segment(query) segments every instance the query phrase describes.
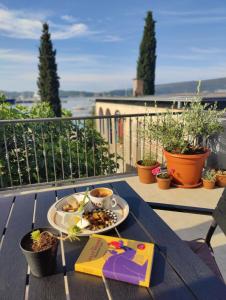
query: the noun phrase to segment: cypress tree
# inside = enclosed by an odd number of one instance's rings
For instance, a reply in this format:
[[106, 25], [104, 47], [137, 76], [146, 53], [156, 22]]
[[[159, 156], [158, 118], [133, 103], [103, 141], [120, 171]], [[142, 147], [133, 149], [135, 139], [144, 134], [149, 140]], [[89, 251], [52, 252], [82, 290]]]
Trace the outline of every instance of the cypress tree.
[[155, 26], [155, 22], [153, 19], [152, 13], [153, 12], [149, 11], [145, 20], [145, 25], [144, 29], [143, 36], [140, 46], [140, 51], [138, 60], [137, 65], [137, 79], [142, 79], [144, 82], [144, 95], [153, 95], [155, 92], [155, 77], [156, 55], [156, 49]]
[[39, 71], [39, 75], [37, 84], [38, 86], [40, 96], [42, 101], [49, 102], [51, 106], [56, 117], [61, 117], [61, 104], [59, 96], [59, 85], [60, 87], [59, 78], [57, 74], [56, 54], [56, 50], [53, 50], [53, 44], [52, 46], [51, 36], [49, 32], [49, 27], [47, 23], [44, 23], [42, 33], [40, 40], [39, 55], [39, 66], [38, 64]]

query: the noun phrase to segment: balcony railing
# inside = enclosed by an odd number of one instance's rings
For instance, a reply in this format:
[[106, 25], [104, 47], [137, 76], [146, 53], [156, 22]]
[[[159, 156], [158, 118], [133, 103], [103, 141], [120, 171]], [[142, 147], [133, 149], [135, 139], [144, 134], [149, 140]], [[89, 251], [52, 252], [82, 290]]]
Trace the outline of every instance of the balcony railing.
[[[17, 187], [47, 184], [55, 185], [67, 182], [72, 182], [82, 180], [89, 177], [104, 177], [110, 175], [127, 174], [134, 173], [136, 162], [141, 159], [146, 155], [152, 153], [159, 162], [163, 162], [162, 147], [158, 141], [147, 140], [141, 133], [149, 119], [157, 121], [160, 113], [143, 114], [109, 115], [101, 116], [56, 118], [36, 119], [0, 120], [0, 189], [13, 188]], [[220, 137], [218, 145], [215, 143], [212, 148], [214, 153], [213, 158], [214, 167], [221, 167], [225, 168], [225, 142], [226, 138], [225, 133]], [[221, 122], [226, 130], [225, 117]], [[175, 113], [177, 118], [179, 113]]]
[[149, 114], [139, 114], [119, 115], [101, 116], [34, 119], [0, 120], [0, 188], [3, 189], [26, 185], [51, 184], [58, 184], [67, 181], [71, 182], [89, 177], [94, 177], [118, 174], [125, 174], [134, 172], [136, 162], [149, 152], [155, 153], [157, 159], [162, 161], [162, 150], [158, 142], [146, 143], [145, 138], [141, 136], [140, 131], [145, 124], [145, 119], [158, 117], [155, 113]]

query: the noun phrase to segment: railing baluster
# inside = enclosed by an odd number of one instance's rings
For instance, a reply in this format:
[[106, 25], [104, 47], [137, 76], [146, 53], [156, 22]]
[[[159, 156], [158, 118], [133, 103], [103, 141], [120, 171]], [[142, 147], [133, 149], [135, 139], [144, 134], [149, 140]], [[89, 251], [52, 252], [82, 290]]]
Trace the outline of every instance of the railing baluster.
[[[150, 146], [149, 153], [151, 157], [152, 155], [152, 139], [151, 132], [149, 129], [149, 136], [148, 141]], [[148, 125], [151, 121], [152, 124], [153, 119], [152, 121], [152, 116], [149, 116], [149, 120]]]
[[129, 121], [129, 159], [130, 167], [132, 167], [132, 120], [130, 116]]
[[76, 144], [77, 158], [78, 174], [79, 178], [81, 177], [80, 170], [80, 164], [79, 149], [79, 137], [78, 133], [79, 121], [76, 121]]
[[93, 162], [93, 173], [95, 177], [96, 175], [96, 169], [95, 154], [95, 146], [94, 131], [94, 120], [92, 120], [92, 146]]
[[[159, 141], [157, 138], [156, 145], [156, 161], [158, 161], [158, 155], [159, 157], [158, 152], [159, 148], [158, 150]], [[157, 124], [159, 123], [158, 120], [159, 122], [158, 113], [157, 115]], [[158, 127], [157, 126], [157, 128], [158, 128]]]
[[[64, 166], [63, 155], [62, 140], [61, 134], [59, 134], [59, 147], [61, 162], [62, 177], [63, 181], [65, 179], [64, 172]], [[60, 121], [59, 128], [62, 133], [61, 128], [61, 123]]]
[[43, 131], [43, 127], [41, 123], [41, 131], [42, 145], [43, 151], [44, 163], [45, 167], [46, 181], [46, 182], [50, 181], [48, 179], [48, 174], [47, 161], [46, 152], [45, 143], [45, 139]]
[[84, 134], [84, 142], [85, 158], [85, 165], [86, 173], [86, 177], [88, 177], [88, 167], [87, 152], [87, 144], [86, 137], [87, 139], [86, 134], [86, 123], [84, 118], [83, 122]]
[[13, 139], [15, 148], [14, 148], [16, 156], [17, 164], [17, 170], [18, 172], [20, 185], [22, 185], [22, 176], [19, 160], [19, 156], [18, 154], [19, 150], [17, 146], [17, 140], [15, 130], [15, 125], [13, 125]]
[[117, 128], [118, 122], [118, 117], [116, 118], [114, 118], [115, 135], [115, 158], [116, 172], [117, 174], [117, 155], [118, 157], [117, 150], [118, 136], [118, 126]]
[[125, 125], [125, 120], [123, 117], [122, 120], [123, 124], [122, 122], [122, 128], [123, 132], [122, 133], [122, 154], [123, 168], [123, 174], [125, 171], [125, 158], [124, 155], [125, 157], [124, 149], [125, 151], [124, 146], [125, 138], [124, 133], [125, 133], [124, 129]]
[[146, 135], [145, 131], [146, 127], [146, 119], [144, 115], [143, 122], [143, 129], [144, 133], [143, 142], [143, 158], [142, 158], [143, 160], [146, 154], [146, 148], [145, 150], [146, 144], [146, 139], [145, 135]]
[[26, 164], [26, 168], [28, 176], [29, 184], [31, 184], [30, 168], [28, 154], [27, 145], [26, 136], [24, 128], [24, 127], [23, 123], [22, 126], [23, 137], [25, 152]]
[[54, 150], [53, 135], [52, 130], [51, 129], [50, 134], [51, 145], [52, 157], [53, 164], [54, 178], [56, 184], [57, 181], [56, 171], [55, 156]]
[[140, 160], [139, 159], [139, 152], [138, 154], [139, 148], [139, 119], [140, 118], [136, 117], [136, 161]]
[[11, 168], [10, 164], [9, 155], [7, 143], [6, 133], [5, 130], [5, 126], [3, 126], [3, 136], [5, 149], [6, 153], [5, 155], [7, 164], [8, 170], [10, 181], [11, 188], [13, 186], [13, 182], [12, 177]]
[[70, 133], [68, 129], [67, 131], [67, 135], [68, 149], [69, 160], [70, 176], [72, 180], [73, 177], [72, 163], [71, 150], [70, 135]]
[[40, 183], [39, 167], [38, 165], [37, 152], [36, 146], [35, 135], [33, 128], [31, 129], [32, 131], [32, 139], [34, 151], [35, 161], [35, 168], [37, 176], [38, 183]]

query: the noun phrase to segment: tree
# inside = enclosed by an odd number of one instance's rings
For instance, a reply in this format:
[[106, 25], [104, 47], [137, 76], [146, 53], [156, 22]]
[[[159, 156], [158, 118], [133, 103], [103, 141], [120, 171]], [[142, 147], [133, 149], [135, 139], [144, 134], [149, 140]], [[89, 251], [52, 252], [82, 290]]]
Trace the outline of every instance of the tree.
[[43, 23], [43, 29], [42, 34], [40, 39], [39, 56], [39, 66], [38, 64], [39, 71], [39, 75], [37, 84], [38, 86], [40, 96], [42, 101], [49, 103], [56, 117], [61, 117], [61, 104], [59, 96], [59, 85], [60, 87], [59, 78], [57, 74], [56, 54], [56, 50], [53, 50], [53, 44], [52, 46], [51, 36], [49, 32], [49, 27], [47, 23]]
[[137, 64], [137, 79], [142, 79], [144, 82], [144, 95], [153, 95], [155, 92], [155, 77], [156, 55], [156, 49], [155, 26], [155, 22], [153, 19], [152, 13], [153, 12], [149, 11], [145, 20], [145, 24], [142, 42], [141, 41], [140, 47], [140, 51], [139, 58]]

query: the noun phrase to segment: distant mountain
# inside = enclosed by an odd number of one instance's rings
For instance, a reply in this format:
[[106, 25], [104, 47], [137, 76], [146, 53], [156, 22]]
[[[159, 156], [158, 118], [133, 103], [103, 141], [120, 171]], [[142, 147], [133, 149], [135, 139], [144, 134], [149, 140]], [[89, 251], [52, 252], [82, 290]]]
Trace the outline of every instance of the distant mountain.
[[[189, 81], [185, 82], [180, 82], [164, 84], [160, 84], [156, 85], [156, 95], [167, 94], [190, 93], [195, 93], [196, 91], [198, 81]], [[119, 89], [120, 90], [115, 90], [97, 93], [85, 91], [70, 91], [60, 90], [60, 97], [76, 97], [80, 96], [84, 97], [107, 96], [132, 96], [132, 89], [123, 90]], [[207, 80], [203, 80], [201, 84], [201, 91], [204, 92], [211, 93], [218, 92], [222, 92], [226, 94], [226, 76], [225, 78], [211, 79]], [[9, 98], [16, 98], [21, 97], [31, 99], [33, 96], [33, 92], [31, 91], [18, 92], [14, 91], [13, 92], [5, 91], [6, 96]]]
[[[175, 83], [163, 84], [156, 85], [156, 94], [160, 94], [189, 93], [195, 93], [197, 88], [198, 81], [188, 81], [186, 82], [179, 82]], [[226, 78], [217, 78], [219, 79], [215, 79], [203, 80], [201, 83], [201, 92], [206, 92], [210, 93], [219, 92], [225, 92], [226, 94]]]

